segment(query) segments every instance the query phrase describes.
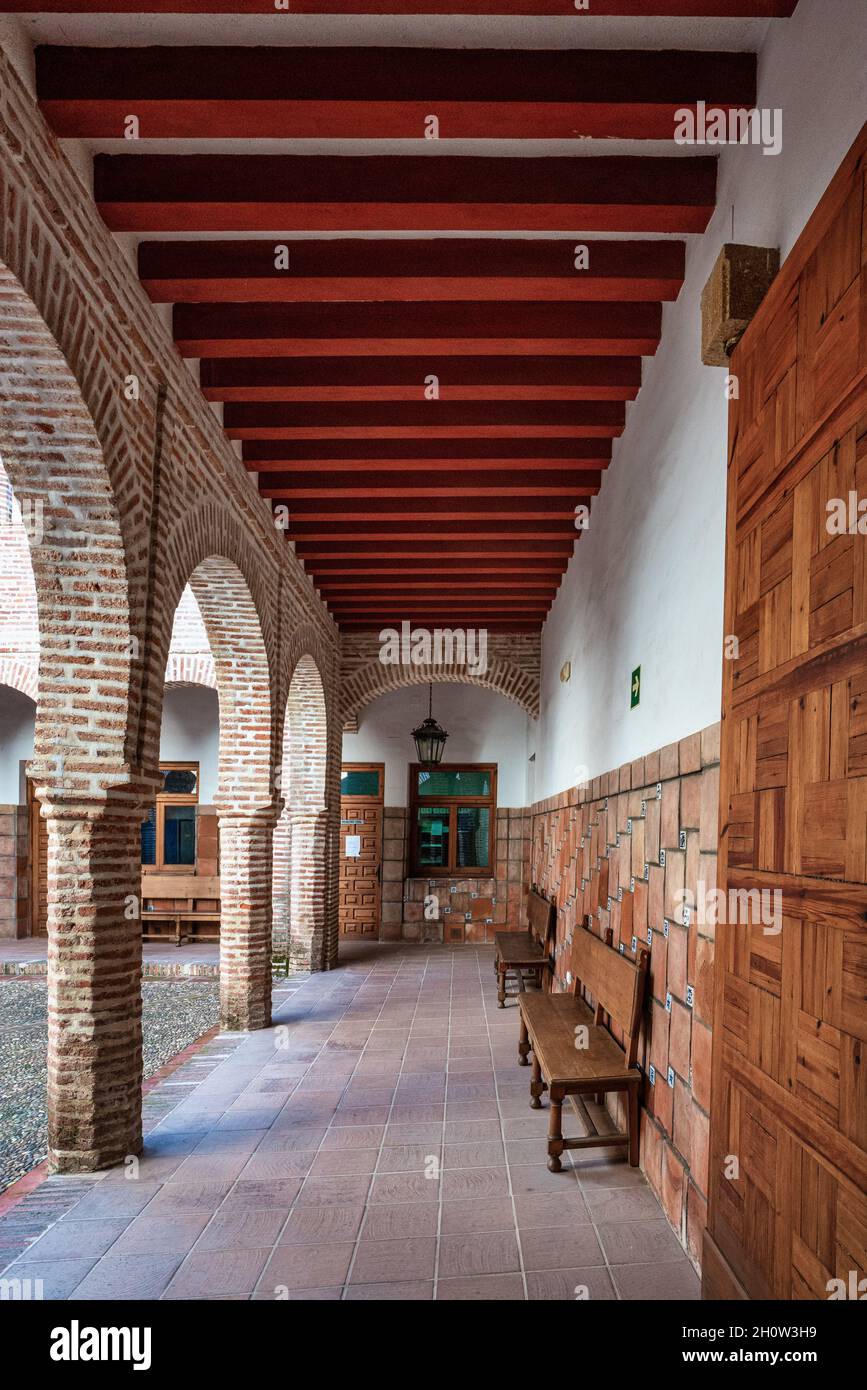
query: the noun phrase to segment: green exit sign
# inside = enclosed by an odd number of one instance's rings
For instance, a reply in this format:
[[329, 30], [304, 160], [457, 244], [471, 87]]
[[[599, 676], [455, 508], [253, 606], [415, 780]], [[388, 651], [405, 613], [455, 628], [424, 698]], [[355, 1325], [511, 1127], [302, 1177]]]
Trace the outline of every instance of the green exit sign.
[[634, 708], [638, 705], [640, 700], [641, 680], [641, 669], [639, 665], [633, 672], [631, 677], [630, 698], [630, 707]]

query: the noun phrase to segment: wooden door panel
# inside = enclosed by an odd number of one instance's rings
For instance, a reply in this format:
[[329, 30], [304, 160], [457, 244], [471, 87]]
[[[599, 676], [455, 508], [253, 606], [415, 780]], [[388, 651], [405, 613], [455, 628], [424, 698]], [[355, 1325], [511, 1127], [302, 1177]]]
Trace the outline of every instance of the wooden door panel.
[[867, 294], [863, 163], [867, 133], [863, 133], [733, 357], [731, 370], [745, 388], [731, 411], [725, 632], [738, 638], [736, 656], [724, 663], [719, 875], [727, 917], [717, 926], [708, 1228], [705, 1297], [827, 1299], [831, 1279], [867, 1278], [867, 600], [867, 539], [850, 510], [843, 525], [830, 524], [834, 501], [867, 500]]
[[[382, 794], [384, 767], [376, 765], [379, 775], [379, 797], [341, 797], [339, 920], [341, 934], [378, 938], [381, 918], [381, 873], [383, 814]], [[346, 855], [347, 836], [358, 836], [360, 853], [356, 856]], [[363, 765], [364, 770], [369, 770], [375, 765]], [[348, 765], [344, 770], [353, 769], [357, 765]]]

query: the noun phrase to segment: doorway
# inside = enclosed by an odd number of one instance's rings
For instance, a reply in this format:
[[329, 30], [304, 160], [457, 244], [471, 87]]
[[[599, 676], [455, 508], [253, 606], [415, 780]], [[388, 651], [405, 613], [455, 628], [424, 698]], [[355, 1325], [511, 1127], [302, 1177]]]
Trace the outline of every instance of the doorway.
[[381, 917], [381, 883], [384, 763], [347, 763], [341, 769], [341, 823], [340, 846], [339, 925], [340, 935], [379, 938]]

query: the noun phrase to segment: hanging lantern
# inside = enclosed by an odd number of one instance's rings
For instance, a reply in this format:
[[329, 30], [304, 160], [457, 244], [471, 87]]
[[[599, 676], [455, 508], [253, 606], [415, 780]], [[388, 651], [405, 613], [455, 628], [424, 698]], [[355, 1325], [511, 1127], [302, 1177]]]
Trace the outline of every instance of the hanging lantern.
[[427, 718], [411, 732], [416, 746], [418, 762], [423, 765], [428, 766], [440, 764], [448, 734], [432, 716], [432, 685], [429, 685], [429, 713]]

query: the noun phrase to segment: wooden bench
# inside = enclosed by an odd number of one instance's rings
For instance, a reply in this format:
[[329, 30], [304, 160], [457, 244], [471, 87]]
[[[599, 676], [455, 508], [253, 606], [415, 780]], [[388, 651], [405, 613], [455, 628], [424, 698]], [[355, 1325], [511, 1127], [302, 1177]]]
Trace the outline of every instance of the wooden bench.
[[501, 931], [495, 933], [495, 972], [498, 982], [498, 1007], [505, 1008], [507, 973], [514, 973], [517, 977], [519, 994], [524, 991], [523, 970], [532, 971], [541, 988], [550, 977], [551, 958], [556, 922], [556, 905], [547, 899], [533, 886], [528, 896], [527, 914], [528, 926], [526, 931], [511, 932]]
[[[204, 941], [219, 941], [220, 909], [220, 880], [218, 876], [167, 873], [142, 874], [142, 940], [165, 940], [173, 937], [176, 945], [180, 946], [186, 938]], [[171, 906], [151, 907], [144, 905], [153, 902], [171, 903]], [[217, 903], [216, 908], [199, 906], [203, 903]], [[170, 931], [157, 929], [164, 926]]]
[[[634, 961], [616, 951], [608, 944], [582, 926], [574, 931], [571, 960], [574, 993], [523, 994], [518, 998], [521, 1017], [519, 1063], [528, 1065], [528, 1053], [532, 1050], [531, 1108], [540, 1108], [542, 1091], [549, 1090], [548, 1169], [559, 1173], [564, 1149], [627, 1145], [630, 1165], [639, 1164], [639, 1092], [642, 1076], [636, 1065], [639, 1031], [647, 978], [648, 952], [642, 948]], [[599, 1132], [588, 1113], [581, 1097], [591, 1094], [601, 1103], [607, 1091], [627, 1091], [627, 1134]], [[564, 1139], [562, 1132], [562, 1104], [567, 1095], [589, 1132], [580, 1138]], [[625, 1035], [625, 1051], [603, 1024], [606, 1018], [620, 1027]], [[594, 1012], [581, 997], [582, 985], [597, 1002]]]

